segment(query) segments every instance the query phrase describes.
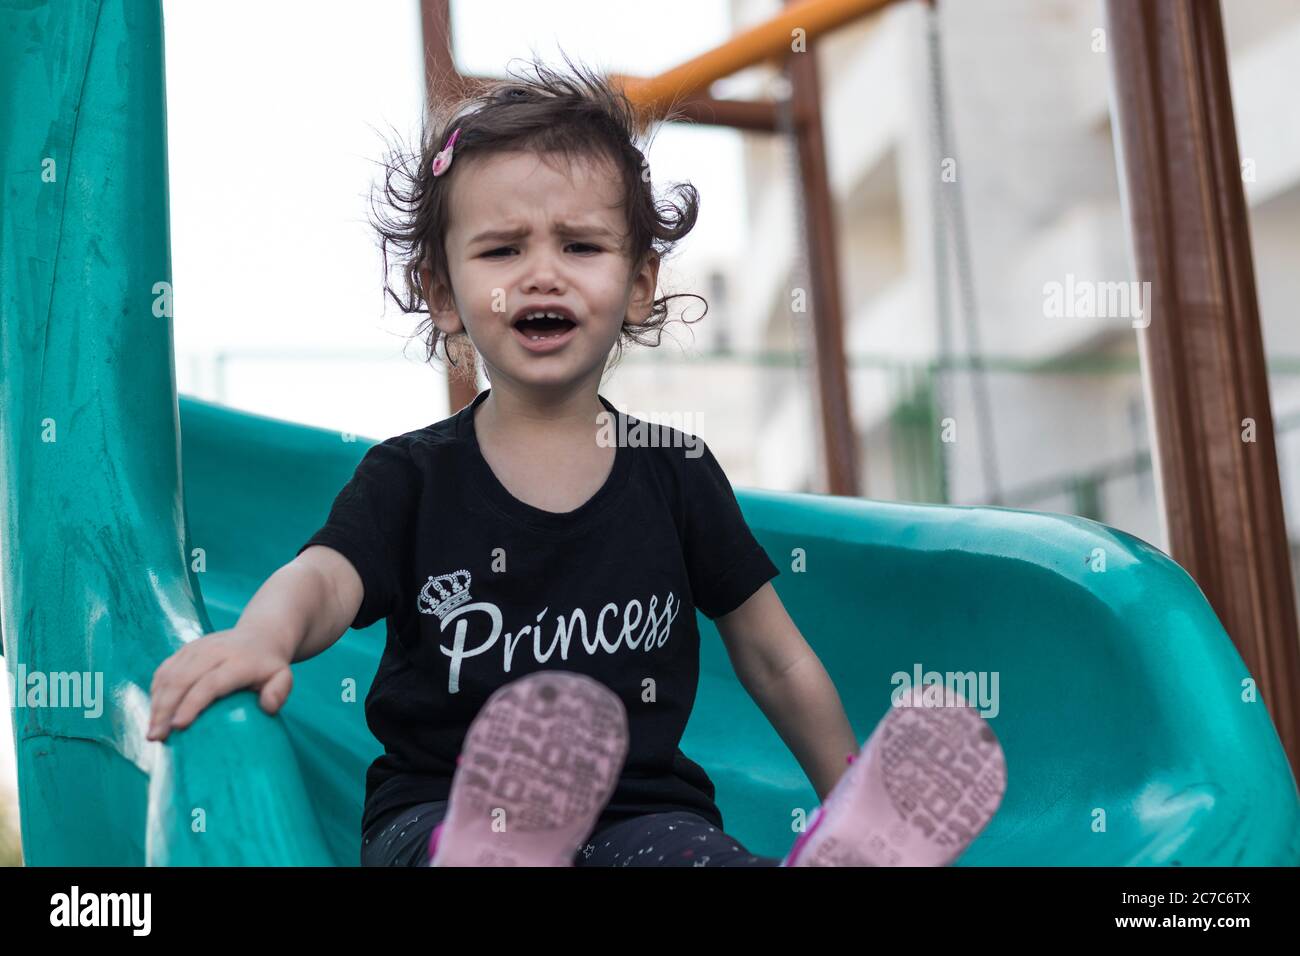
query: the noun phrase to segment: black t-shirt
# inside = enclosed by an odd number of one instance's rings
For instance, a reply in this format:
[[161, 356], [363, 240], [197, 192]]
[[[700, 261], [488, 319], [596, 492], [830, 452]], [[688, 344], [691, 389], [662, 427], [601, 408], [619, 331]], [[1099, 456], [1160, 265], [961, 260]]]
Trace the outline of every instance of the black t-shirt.
[[360, 629], [387, 618], [386, 645], [364, 707], [369, 728], [386, 750], [367, 770], [363, 831], [384, 811], [418, 802], [446, 799], [467, 727], [494, 689], [534, 671], [557, 668], [593, 676], [615, 692], [626, 706], [631, 737], [620, 780], [597, 826], [639, 814], [687, 808], [723, 829], [712, 782], [702, 768], [683, 754], [678, 745], [694, 704], [700, 667], [696, 608], [712, 619], [733, 611], [779, 572], [744, 522], [729, 481], [707, 446], [696, 436], [626, 416], [598, 395], [618, 426], [614, 465], [602, 488], [578, 509], [563, 514], [540, 510], [512, 496], [493, 474], [477, 444], [472, 414], [490, 392], [484, 391], [453, 417], [371, 446], [334, 502], [326, 523], [297, 553], [316, 543], [338, 550], [356, 567], [365, 595], [351, 627]]

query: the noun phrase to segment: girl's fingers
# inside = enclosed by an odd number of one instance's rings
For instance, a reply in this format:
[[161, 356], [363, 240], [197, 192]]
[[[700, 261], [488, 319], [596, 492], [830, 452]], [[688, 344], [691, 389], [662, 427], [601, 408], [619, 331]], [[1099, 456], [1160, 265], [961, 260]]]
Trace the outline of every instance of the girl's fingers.
[[184, 646], [163, 662], [155, 672], [150, 693], [165, 693], [167, 687], [182, 684], [188, 688], [197, 678], [220, 662], [213, 654], [214, 648], [202, 647], [202, 640]]
[[174, 677], [157, 686], [152, 694], [150, 725], [147, 739], [165, 739], [178, 705], [188, 692], [194, 682], [193, 678]]
[[169, 732], [177, 705], [201, 677], [224, 665], [224, 644], [209, 635], [183, 646], [163, 662], [155, 671], [150, 690], [151, 702], [150, 726], [147, 739], [165, 739]]
[[177, 666], [190, 645], [185, 646], [168, 657], [155, 669], [152, 680], [150, 690], [151, 697], [158, 693], [164, 685], [173, 681], [177, 673]]
[[148, 739], [165, 739], [178, 704], [207, 669], [213, 666], [207, 654], [196, 654], [192, 644], [182, 648], [164, 662], [155, 673], [151, 688], [151, 712]]
[[286, 666], [273, 674], [262, 687], [259, 696], [259, 705], [269, 714], [274, 714], [279, 711], [291, 690], [293, 678], [291, 669]]
[[234, 668], [224, 665], [220, 665], [204, 674], [190, 687], [176, 708], [170, 726], [177, 728], [188, 727], [198, 715], [215, 699], [226, 695], [232, 690], [244, 686]]
[[256, 687], [264, 679], [258, 701], [273, 714], [282, 704], [292, 684], [292, 674], [287, 666], [277, 667], [265, 679], [267, 659], [249, 660], [247, 656], [228, 653], [230, 646], [224, 642], [211, 640], [209, 636], [186, 645], [156, 669], [151, 688], [151, 711], [147, 740], [165, 740], [172, 729], [186, 727], [214, 700], [241, 688]]

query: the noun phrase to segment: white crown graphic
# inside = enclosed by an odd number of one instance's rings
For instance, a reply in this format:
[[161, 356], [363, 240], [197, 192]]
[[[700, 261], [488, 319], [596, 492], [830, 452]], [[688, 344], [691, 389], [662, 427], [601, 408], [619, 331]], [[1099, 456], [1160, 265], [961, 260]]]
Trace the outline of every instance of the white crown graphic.
[[418, 605], [420, 613], [432, 614], [441, 619], [447, 614], [470, 599], [469, 587], [471, 578], [469, 570], [461, 569], [450, 573], [437, 576], [430, 576], [419, 594]]

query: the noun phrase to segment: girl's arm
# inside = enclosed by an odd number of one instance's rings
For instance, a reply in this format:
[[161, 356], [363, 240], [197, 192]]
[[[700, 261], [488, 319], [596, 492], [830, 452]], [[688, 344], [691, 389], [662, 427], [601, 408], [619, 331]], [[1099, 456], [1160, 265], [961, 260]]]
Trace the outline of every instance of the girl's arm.
[[715, 621], [739, 680], [795, 756], [821, 800], [825, 799], [847, 767], [847, 756], [857, 753], [859, 746], [836, 689], [820, 661], [791, 620], [770, 581], [736, 609]]
[[284, 703], [293, 683], [289, 664], [315, 656], [336, 642], [354, 621], [364, 596], [361, 578], [348, 560], [336, 550], [318, 545], [309, 548], [266, 580], [248, 603], [233, 629], [213, 632], [184, 645], [156, 669], [150, 691], [151, 711], [147, 740], [165, 739], [172, 729], [186, 728], [212, 701], [242, 688], [257, 689], [261, 708], [274, 715]]
[[[286, 588], [283, 595], [291, 602], [296, 598], [300, 603], [288, 606], [286, 619], [297, 622], [298, 633], [291, 659], [295, 663], [312, 657], [330, 647], [346, 632], [355, 618], [364, 597], [362, 580], [354, 567], [342, 554], [330, 547], [315, 545], [304, 551], [280, 571], [300, 567], [317, 577], [320, 587], [314, 590], [305, 586], [299, 589]], [[276, 615], [276, 607], [268, 594], [268, 604], [264, 612], [273, 620]], [[254, 595], [240, 619], [241, 624], [250, 612], [259, 595]]]

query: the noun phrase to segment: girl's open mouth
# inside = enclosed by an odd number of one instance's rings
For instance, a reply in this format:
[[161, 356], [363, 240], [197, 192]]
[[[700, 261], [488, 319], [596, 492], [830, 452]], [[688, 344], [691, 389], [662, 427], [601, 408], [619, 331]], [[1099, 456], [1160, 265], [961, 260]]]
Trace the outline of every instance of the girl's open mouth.
[[513, 325], [517, 337], [526, 349], [536, 352], [546, 352], [554, 350], [568, 341], [577, 327], [570, 319], [544, 317], [531, 319], [521, 319]]

